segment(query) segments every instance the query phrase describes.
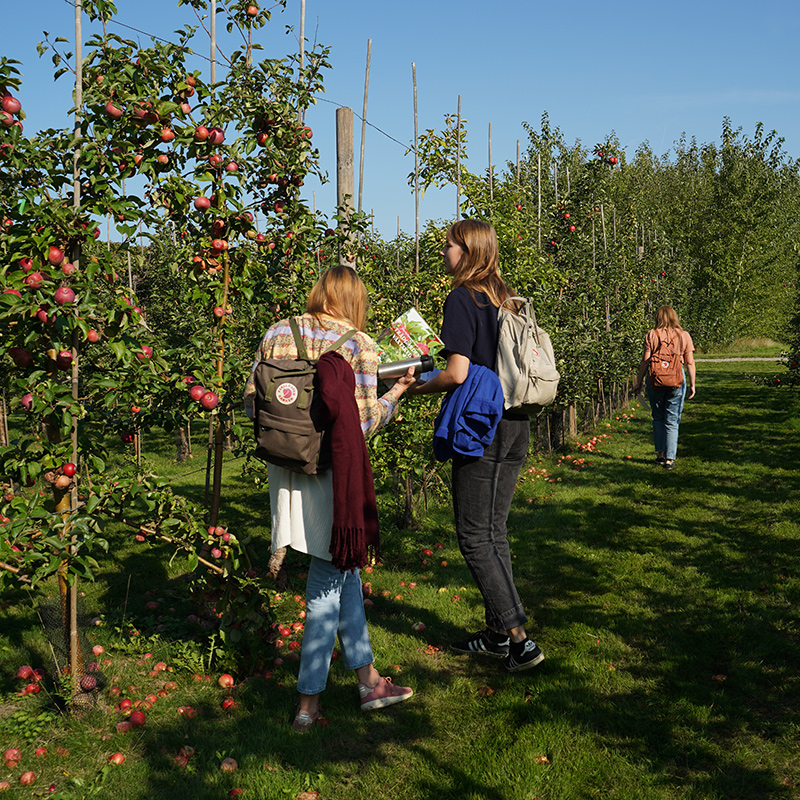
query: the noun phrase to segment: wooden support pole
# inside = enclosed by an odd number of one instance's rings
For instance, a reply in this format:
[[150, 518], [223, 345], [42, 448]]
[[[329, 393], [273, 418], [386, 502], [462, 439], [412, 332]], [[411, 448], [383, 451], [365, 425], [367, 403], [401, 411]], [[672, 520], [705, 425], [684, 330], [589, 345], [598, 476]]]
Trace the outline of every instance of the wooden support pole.
[[538, 242], [539, 251], [542, 247], [542, 232], [541, 228], [542, 208], [541, 154], [541, 151], [537, 151], [537, 198]]
[[460, 208], [460, 195], [461, 191], [460, 172], [461, 150], [461, 123], [462, 119], [461, 112], [461, 96], [459, 93], [458, 98], [456, 135], [457, 137], [456, 160], [456, 173], [455, 177], [456, 187], [456, 209], [455, 220], [458, 221], [461, 215]]
[[414, 114], [414, 153], [415, 175], [414, 181], [415, 203], [415, 272], [419, 271], [420, 251], [419, 210], [420, 193], [419, 190], [419, 162], [418, 139], [418, 113], [416, 66], [412, 61], [413, 98]]
[[353, 250], [353, 242], [350, 224], [350, 217], [353, 211], [354, 179], [354, 146], [353, 109], [346, 107], [338, 107], [336, 111], [337, 178], [337, 207], [340, 214], [344, 219], [339, 221], [339, 227], [346, 230], [347, 237], [345, 245], [340, 246], [339, 259], [339, 265], [355, 267], [355, 254]]
[[553, 166], [554, 186], [555, 200], [557, 204], [559, 200], [558, 185], [558, 162], [554, 162]]
[[369, 86], [371, 55], [372, 39], [368, 39], [364, 91], [360, 151], [359, 174], [358, 201], [358, 213], [361, 215], [362, 209], [365, 145], [367, 118], [368, 96]]
[[604, 204], [600, 203], [600, 208], [602, 228], [604, 251], [607, 255], [607, 241], [605, 220], [604, 209]]
[[299, 52], [299, 69], [301, 73], [304, 68], [305, 36], [305, 26], [306, 4], [306, 0], [301, 0], [300, 21]]
[[[305, 43], [305, 27], [306, 5], [306, 0], [301, 0], [300, 19], [299, 47], [298, 60], [298, 85], [302, 79], [302, 73], [304, 69]], [[298, 107], [297, 115], [298, 121], [301, 125], [304, 120], [304, 111]]]
[[212, 85], [216, 83], [216, 0], [211, 0], [210, 5], [210, 81]]
[[493, 176], [492, 153], [492, 124], [490, 121], [488, 131], [488, 165], [489, 181], [490, 203], [493, 203], [494, 196], [493, 193]]

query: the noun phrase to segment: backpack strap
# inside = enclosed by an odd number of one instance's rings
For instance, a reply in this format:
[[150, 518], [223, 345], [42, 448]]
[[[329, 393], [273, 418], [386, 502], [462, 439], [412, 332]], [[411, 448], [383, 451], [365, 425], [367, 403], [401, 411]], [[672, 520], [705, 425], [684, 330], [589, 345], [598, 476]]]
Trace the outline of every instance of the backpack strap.
[[323, 354], [336, 351], [347, 341], [351, 339], [357, 332], [356, 330], [352, 329], [341, 336], [323, 352]]
[[305, 360], [309, 360], [308, 355], [303, 338], [301, 337], [296, 318], [290, 318], [289, 321], [290, 327], [292, 332], [298, 355], [298, 359]]
[[505, 304], [511, 301], [519, 302], [519, 308], [515, 310], [515, 313], [524, 315], [532, 324], [530, 327], [530, 331], [537, 346], [541, 346], [538, 333], [539, 329], [532, 303], [532, 299], [519, 296], [507, 297], [501, 304], [498, 311], [502, 310]]
[[[314, 360], [309, 357], [304, 341], [300, 333], [299, 327], [296, 318], [290, 318], [289, 322], [297, 350], [299, 360]], [[354, 336], [358, 332], [352, 328], [351, 330], [340, 336], [336, 341], [323, 351], [323, 353], [332, 352], [338, 350], [343, 344]]]

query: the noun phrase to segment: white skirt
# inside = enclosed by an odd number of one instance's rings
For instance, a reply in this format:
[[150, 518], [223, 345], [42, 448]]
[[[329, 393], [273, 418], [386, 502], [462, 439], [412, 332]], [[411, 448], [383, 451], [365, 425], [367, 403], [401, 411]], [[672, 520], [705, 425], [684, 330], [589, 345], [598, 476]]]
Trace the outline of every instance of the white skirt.
[[272, 523], [272, 552], [289, 545], [297, 551], [331, 561], [330, 544], [333, 522], [333, 489], [331, 468], [319, 475], [304, 475], [268, 463], [268, 478]]

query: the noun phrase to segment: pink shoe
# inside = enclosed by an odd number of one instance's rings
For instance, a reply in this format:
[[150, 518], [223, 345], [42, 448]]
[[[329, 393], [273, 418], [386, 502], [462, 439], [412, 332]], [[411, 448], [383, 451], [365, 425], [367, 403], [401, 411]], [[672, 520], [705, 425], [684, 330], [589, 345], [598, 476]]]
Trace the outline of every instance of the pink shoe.
[[382, 708], [409, 699], [413, 694], [413, 689], [406, 687], [401, 687], [393, 684], [391, 678], [382, 676], [373, 688], [359, 682], [358, 688], [361, 700], [361, 711], [368, 711]]
[[309, 732], [316, 722], [323, 726], [327, 722], [323, 716], [321, 706], [319, 706], [314, 714], [310, 714], [306, 711], [300, 711], [298, 706], [292, 725], [293, 730], [302, 733]]

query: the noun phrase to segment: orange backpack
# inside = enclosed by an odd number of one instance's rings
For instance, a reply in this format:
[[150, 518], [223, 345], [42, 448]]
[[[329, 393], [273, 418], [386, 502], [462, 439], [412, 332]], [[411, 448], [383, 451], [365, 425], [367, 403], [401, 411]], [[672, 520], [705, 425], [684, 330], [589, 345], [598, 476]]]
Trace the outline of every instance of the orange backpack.
[[653, 389], [662, 390], [681, 387], [684, 379], [682, 365], [682, 338], [680, 332], [670, 328], [672, 335], [672, 339], [662, 339], [657, 329], [656, 333], [659, 343], [658, 348], [651, 354], [649, 366], [650, 385]]

